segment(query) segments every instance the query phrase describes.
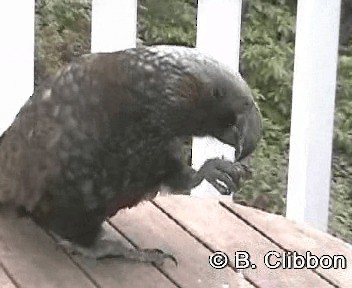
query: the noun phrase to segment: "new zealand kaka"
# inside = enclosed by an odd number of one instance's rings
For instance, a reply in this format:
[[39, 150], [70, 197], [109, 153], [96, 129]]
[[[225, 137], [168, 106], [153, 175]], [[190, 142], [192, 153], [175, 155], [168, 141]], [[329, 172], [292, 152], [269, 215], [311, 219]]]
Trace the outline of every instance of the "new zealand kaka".
[[217, 185], [221, 193], [227, 193], [235, 189], [243, 168], [239, 162], [232, 163], [221, 159], [210, 159], [196, 172], [182, 161], [182, 141], [183, 137], [211, 135], [235, 147], [238, 161], [250, 154], [255, 148], [260, 138], [262, 126], [260, 113], [253, 99], [249, 88], [239, 74], [233, 74], [223, 65], [192, 48], [169, 46], [139, 47], [112, 53], [97, 53], [85, 55], [62, 68], [55, 76], [40, 87], [21, 109], [10, 128], [2, 136], [0, 142], [0, 204], [24, 209], [41, 225], [62, 239], [67, 239], [78, 252], [91, 257], [120, 256], [147, 262], [152, 261], [161, 262], [168, 255], [158, 250], [133, 250], [123, 249], [117, 243], [104, 241], [99, 237], [103, 221], [121, 209], [133, 206], [144, 200], [155, 196], [161, 187], [167, 187], [172, 192], [186, 194], [205, 178], [215, 186], [218, 180], [226, 184], [227, 188]]

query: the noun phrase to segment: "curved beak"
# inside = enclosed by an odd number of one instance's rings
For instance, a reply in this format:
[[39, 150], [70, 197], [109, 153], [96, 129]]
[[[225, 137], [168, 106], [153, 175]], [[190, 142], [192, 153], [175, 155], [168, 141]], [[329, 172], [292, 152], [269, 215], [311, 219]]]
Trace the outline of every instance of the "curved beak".
[[244, 112], [238, 115], [237, 118], [236, 124], [226, 129], [222, 135], [217, 135], [216, 138], [225, 143], [235, 148], [235, 157], [236, 161], [239, 161], [251, 154], [255, 149], [262, 135], [262, 117], [260, 112], [257, 106], [253, 105], [251, 109]]

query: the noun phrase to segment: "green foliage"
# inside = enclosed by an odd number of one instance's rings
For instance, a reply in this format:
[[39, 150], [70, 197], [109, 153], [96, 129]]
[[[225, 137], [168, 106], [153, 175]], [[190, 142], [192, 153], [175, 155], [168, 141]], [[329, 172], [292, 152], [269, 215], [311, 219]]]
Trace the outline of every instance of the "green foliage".
[[61, 0], [36, 0], [36, 78], [36, 81], [41, 81], [55, 72], [60, 67], [71, 60], [75, 56], [89, 52], [90, 48], [90, 14], [91, 8], [90, 1]]
[[244, 75], [251, 87], [258, 89], [259, 94], [257, 99], [259, 103], [264, 116], [275, 123], [281, 124], [285, 123], [286, 132], [289, 128], [289, 124], [286, 120], [290, 116], [291, 102], [291, 91], [293, 71], [294, 37], [295, 18], [289, 10], [287, 6], [283, 5], [278, 6], [274, 1], [263, 1], [253, 0], [249, 2], [249, 10], [242, 37], [243, 48], [242, 59], [244, 67]]
[[332, 171], [333, 176], [332, 187], [332, 201], [329, 227], [331, 232], [341, 238], [351, 242], [352, 240], [352, 46], [345, 48], [346, 56], [339, 57], [338, 80], [338, 90], [336, 103], [335, 116], [334, 139], [334, 153]]
[[339, 68], [338, 87], [337, 104], [335, 118], [335, 137], [334, 141], [335, 147], [335, 151], [342, 153], [346, 153], [348, 155], [352, 155], [352, 99], [352, 93], [351, 89], [352, 85], [352, 56], [341, 56], [339, 60]]
[[241, 71], [253, 90], [256, 99], [262, 112], [264, 120], [264, 134], [261, 143], [251, 161], [251, 166], [254, 172], [253, 178], [244, 183], [241, 195], [236, 197], [246, 202], [246, 204], [277, 213], [283, 213], [285, 206], [285, 195], [287, 179], [288, 154], [289, 140], [291, 102], [293, 71], [295, 28], [295, 18], [290, 8], [285, 1], [280, 1], [281, 6], [274, 0], [269, 1], [249, 0], [248, 14], [244, 26], [242, 37]]
[[352, 208], [352, 189], [351, 191], [352, 183], [352, 177], [351, 179], [352, 171], [351, 154], [346, 155], [335, 156], [333, 160], [333, 170], [332, 193], [332, 198], [330, 210], [330, 214], [329, 229], [331, 233], [351, 243], [352, 237]]
[[189, 46], [194, 46], [196, 33], [195, 29], [196, 15], [196, 8], [189, 3], [182, 1], [166, 0], [162, 1], [158, 0], [144, 0], [139, 2], [139, 17], [138, 21], [139, 29], [139, 37], [146, 45], [155, 44], [175, 44]]
[[[249, 205], [256, 206], [272, 212], [284, 212], [285, 195], [287, 179], [287, 171], [289, 143], [290, 115], [291, 103], [294, 50], [295, 22], [295, 12], [291, 0], [281, 0], [279, 6], [276, 0], [251, 0], [244, 31], [242, 36], [243, 48], [242, 58], [245, 77], [255, 91], [255, 95], [264, 116], [264, 137], [252, 160], [252, 166], [255, 173], [253, 178], [245, 183], [242, 192], [242, 199]], [[338, 83], [335, 119], [333, 160], [332, 171], [332, 195], [331, 199], [330, 232], [346, 240], [352, 241], [352, 131], [352, 58], [351, 47], [347, 47], [347, 53], [339, 58]]]
[[[252, 172], [252, 177], [243, 184], [240, 192], [237, 193], [233, 196], [235, 201], [246, 205], [258, 208], [279, 214], [283, 213], [285, 207], [285, 203], [283, 193], [286, 189], [287, 171], [288, 161], [287, 148], [289, 139], [288, 134], [283, 134], [281, 125], [277, 125], [266, 118], [263, 118], [265, 128], [263, 138], [253, 156], [250, 165]], [[280, 134], [283, 139], [278, 139]]]
[[[245, 182], [240, 193], [236, 195], [236, 201], [277, 213], [284, 213], [287, 176], [292, 88], [295, 29], [295, 0], [250, 0], [242, 37], [241, 71], [252, 88], [264, 118], [264, 135], [259, 147], [250, 161], [254, 176]], [[40, 79], [50, 74], [75, 55], [89, 51], [90, 35], [90, 1], [64, 0], [37, 0], [37, 67]], [[343, 239], [352, 241], [352, 107], [352, 46], [344, 48], [344, 56], [339, 57], [338, 84], [335, 120], [332, 174], [332, 195], [330, 225], [330, 231]], [[146, 44], [164, 43], [194, 46], [196, 35], [196, 6], [194, 0], [139, 0], [138, 37]]]

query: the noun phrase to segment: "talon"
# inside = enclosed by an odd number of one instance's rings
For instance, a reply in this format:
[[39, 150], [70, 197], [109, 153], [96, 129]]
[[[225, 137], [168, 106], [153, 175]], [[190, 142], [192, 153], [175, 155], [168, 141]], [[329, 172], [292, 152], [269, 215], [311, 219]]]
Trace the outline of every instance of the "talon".
[[229, 189], [223, 185], [219, 183], [216, 179], [210, 180], [211, 179], [206, 179], [210, 184], [214, 186], [217, 191], [218, 189], [218, 192], [222, 195], [229, 195], [231, 193], [230, 189]]
[[147, 263], [152, 263], [158, 266], [162, 266], [165, 260], [166, 259], [170, 259], [178, 267], [178, 262], [174, 256], [159, 249], [134, 249], [128, 248], [121, 243], [117, 240], [107, 240], [98, 238], [92, 246], [88, 247], [84, 247], [62, 238], [54, 233], [50, 234], [56, 239], [58, 247], [64, 248], [68, 253], [75, 255], [80, 255], [87, 258], [97, 260], [120, 258], [128, 259], [133, 261], [137, 261]]
[[178, 266], [178, 262], [176, 258], [176, 257], [171, 254], [166, 254], [166, 258], [170, 259], [175, 265], [177, 267]]
[[159, 249], [142, 249], [143, 253], [146, 253], [146, 258], [149, 257], [150, 257], [150, 262], [158, 266], [162, 266], [163, 265], [165, 260], [168, 259], [169, 259], [176, 265], [174, 266], [178, 266], [178, 264], [177, 260], [172, 254], [166, 253], [163, 251]]
[[218, 190], [221, 195], [229, 195], [232, 193], [232, 189], [234, 192], [235, 190], [233, 186], [231, 189], [227, 186], [230, 186], [225, 184], [227, 183], [223, 183], [220, 181], [216, 180], [216, 184], [215, 186], [212, 182], [211, 184]]
[[237, 192], [240, 186], [240, 182], [241, 178], [249, 178], [251, 174], [251, 171], [248, 166], [240, 162], [233, 162], [218, 158], [214, 158], [206, 161], [198, 172], [201, 178], [206, 180], [215, 187], [215, 189], [219, 191], [220, 194], [225, 195], [229, 195], [233, 192]]
[[253, 176], [252, 169], [246, 165], [243, 166], [244, 170], [244, 177], [249, 178]]

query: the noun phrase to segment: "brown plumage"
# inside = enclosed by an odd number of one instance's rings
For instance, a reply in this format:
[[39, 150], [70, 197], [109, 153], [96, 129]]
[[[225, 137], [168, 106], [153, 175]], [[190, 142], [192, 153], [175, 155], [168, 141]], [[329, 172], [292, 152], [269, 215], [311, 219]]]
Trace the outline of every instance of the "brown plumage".
[[177, 193], [186, 193], [205, 178], [215, 185], [218, 179], [226, 183], [229, 189], [221, 190], [222, 194], [232, 190], [241, 173], [240, 164], [217, 159], [209, 160], [197, 173], [182, 162], [182, 137], [211, 135], [235, 147], [239, 158], [243, 158], [253, 151], [261, 135], [261, 118], [248, 87], [239, 75], [234, 75], [223, 65], [191, 48], [167, 46], [157, 46], [132, 49], [113, 53], [88, 54], [63, 67], [50, 81], [37, 90], [20, 111], [12, 125], [0, 139], [0, 203], [24, 208], [42, 225], [61, 237], [91, 248], [97, 240], [102, 222], [122, 208], [134, 206], [144, 199], [155, 196], [162, 185]]

